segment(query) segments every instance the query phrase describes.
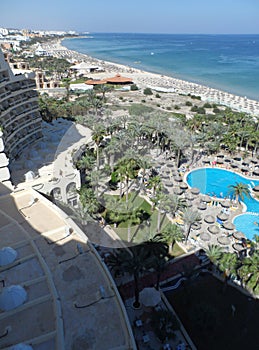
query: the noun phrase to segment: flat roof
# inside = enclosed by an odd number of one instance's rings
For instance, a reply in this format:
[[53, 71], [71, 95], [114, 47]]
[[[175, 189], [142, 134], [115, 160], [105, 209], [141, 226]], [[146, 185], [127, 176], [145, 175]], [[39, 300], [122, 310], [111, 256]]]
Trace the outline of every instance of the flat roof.
[[136, 349], [135, 344], [124, 306], [109, 272], [94, 248], [88, 241], [86, 236], [71, 219], [67, 219], [66, 215], [58, 208], [44, 197], [32, 190], [23, 190], [16, 192], [4, 194], [0, 197], [0, 249], [9, 246], [16, 250], [18, 254], [16, 259], [13, 263], [0, 267], [0, 280], [4, 281], [5, 287], [13, 285], [20, 285], [27, 291], [27, 299], [25, 303], [10, 311], [0, 311], [0, 328], [3, 333], [7, 332], [6, 336], [0, 338], [0, 349], [6, 349], [12, 345], [23, 342], [29, 344], [35, 349], [67, 349], [71, 350], [90, 349], [106, 350], [111, 349]]

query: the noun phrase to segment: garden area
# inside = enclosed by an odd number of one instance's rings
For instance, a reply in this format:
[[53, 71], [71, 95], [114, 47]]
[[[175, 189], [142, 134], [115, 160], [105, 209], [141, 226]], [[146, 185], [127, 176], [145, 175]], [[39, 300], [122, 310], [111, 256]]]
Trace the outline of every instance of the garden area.
[[227, 285], [216, 278], [208, 274], [204, 274], [193, 280], [186, 281], [184, 285], [173, 291], [165, 292], [166, 296], [178, 315], [186, 330], [196, 346], [198, 350], [239, 349], [254, 349], [258, 347], [259, 341], [258, 325], [259, 313], [259, 301], [243, 294], [233, 287]]

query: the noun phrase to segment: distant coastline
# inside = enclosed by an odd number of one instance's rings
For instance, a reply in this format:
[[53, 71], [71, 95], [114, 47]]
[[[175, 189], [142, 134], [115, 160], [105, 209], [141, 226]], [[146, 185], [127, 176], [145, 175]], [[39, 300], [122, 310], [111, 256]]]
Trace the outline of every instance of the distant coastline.
[[200, 96], [202, 100], [227, 106], [238, 111], [247, 113], [257, 117], [259, 117], [259, 101], [250, 99], [203, 85], [164, 75], [153, 73], [125, 65], [102, 60], [67, 48], [63, 44], [64, 39], [57, 39], [44, 44], [44, 49], [54, 56], [68, 59], [72, 62], [84, 62], [90, 65], [88, 66], [96, 65], [105, 69], [105, 73], [94, 73], [93, 77], [96, 79], [102, 79], [108, 76], [112, 76], [118, 73], [125, 74], [132, 79], [140, 88], [149, 87], [158, 91], [166, 91], [170, 92], [174, 91], [175, 93], [187, 95], [190, 94]]
[[63, 45], [70, 49], [107, 61], [114, 62], [146, 71], [187, 81], [227, 92], [236, 95], [259, 101], [259, 61], [258, 57], [259, 47], [259, 35], [191, 35], [151, 34], [101, 33], [91, 33], [91, 40], [79, 38], [64, 40]]

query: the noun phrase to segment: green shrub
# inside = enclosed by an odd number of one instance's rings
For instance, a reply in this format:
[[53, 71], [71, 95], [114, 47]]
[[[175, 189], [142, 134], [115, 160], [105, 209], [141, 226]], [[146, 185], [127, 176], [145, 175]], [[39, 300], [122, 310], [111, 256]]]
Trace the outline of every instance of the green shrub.
[[142, 103], [146, 103], [146, 100], [142, 99], [144, 100], [141, 100]]
[[203, 106], [203, 108], [212, 108], [212, 105], [209, 103], [205, 103]]
[[175, 104], [174, 109], [179, 110], [180, 108], [180, 106], [176, 105]]
[[214, 107], [213, 110], [213, 111], [215, 114], [220, 113], [220, 109], [218, 107]]
[[151, 89], [149, 88], [145, 88], [143, 92], [145, 96], [146, 95], [153, 95], [153, 93]]
[[[172, 108], [169, 106], [167, 106], [166, 109], [170, 111]], [[180, 109], [180, 108], [179, 107], [179, 109]]]
[[161, 107], [161, 105], [159, 104], [155, 105], [158, 107]]
[[158, 93], [154, 96], [156, 96], [156, 98], [161, 98], [161, 97]]
[[132, 84], [130, 87], [131, 91], [135, 91], [139, 90], [138, 86], [136, 84]]
[[192, 106], [192, 103], [190, 101], [186, 101], [185, 105], [188, 106]]

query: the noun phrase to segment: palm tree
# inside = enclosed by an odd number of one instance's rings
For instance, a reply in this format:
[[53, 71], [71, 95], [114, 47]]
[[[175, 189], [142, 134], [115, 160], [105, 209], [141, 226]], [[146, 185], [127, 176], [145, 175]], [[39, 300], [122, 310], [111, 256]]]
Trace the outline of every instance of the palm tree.
[[81, 204], [84, 209], [92, 216], [97, 213], [100, 207], [100, 203], [98, 201], [95, 196], [94, 191], [86, 186], [82, 186], [78, 192], [79, 194]]
[[183, 232], [181, 228], [178, 225], [174, 224], [170, 224], [163, 228], [159, 235], [160, 239], [165, 242], [169, 245], [169, 253], [172, 254], [173, 247], [176, 241], [181, 241], [183, 238]]
[[251, 257], [247, 257], [242, 261], [242, 265], [241, 266], [238, 270], [238, 274], [241, 278], [244, 283], [245, 283], [246, 287], [250, 290], [255, 294], [258, 295], [259, 291], [259, 251], [257, 250], [256, 250]]
[[219, 268], [223, 273], [224, 271], [225, 280], [225, 284], [224, 288], [226, 288], [227, 282], [231, 275], [237, 276], [238, 260], [237, 255], [232, 253], [223, 253], [219, 261]]
[[240, 202], [240, 198], [243, 202], [244, 198], [244, 196], [250, 197], [250, 193], [248, 185], [243, 183], [237, 183], [237, 181], [235, 185], [229, 185], [230, 190], [229, 192], [235, 196], [236, 200], [236, 202]]
[[161, 213], [165, 213], [170, 211], [170, 203], [171, 205], [170, 197], [165, 194], [161, 192], [160, 192], [158, 193], [157, 193], [155, 198], [152, 199], [152, 202], [154, 202], [156, 207], [158, 211], [157, 224], [157, 230], [158, 234], [160, 232], [161, 220]]
[[99, 160], [99, 150], [100, 144], [104, 137], [105, 131], [103, 125], [99, 124], [97, 124], [92, 132], [92, 139], [95, 143], [96, 147], [96, 152], [97, 166], [97, 170], [99, 170], [100, 161]]
[[153, 176], [149, 178], [148, 183], [148, 187], [152, 189], [152, 193], [154, 197], [155, 196], [157, 192], [158, 189], [161, 189], [161, 183], [162, 185], [161, 177], [157, 175], [155, 176]]
[[212, 244], [210, 244], [209, 243], [208, 248], [205, 248], [205, 252], [207, 256], [213, 265], [214, 266], [218, 266], [218, 263], [221, 258], [222, 254], [223, 254], [223, 250], [221, 246]]
[[137, 160], [133, 158], [128, 158], [124, 157], [126, 158], [122, 158], [117, 164], [115, 172], [119, 175], [120, 179], [125, 179], [126, 187], [126, 202], [128, 205], [128, 201], [129, 183], [130, 179], [132, 179], [136, 178], [137, 174], [136, 171], [138, 167]]
[[184, 198], [180, 198], [180, 197], [174, 194], [170, 194], [169, 196], [170, 200], [170, 204], [171, 214], [173, 218], [174, 218], [177, 211], [186, 207], [186, 200]]
[[111, 268], [120, 268], [122, 271], [133, 275], [134, 281], [134, 288], [135, 300], [133, 304], [135, 308], [140, 308], [139, 295], [139, 280], [140, 276], [145, 270], [145, 266], [147, 254], [143, 248], [143, 245], [134, 246], [127, 248], [117, 249], [114, 254], [109, 257], [107, 263]]
[[191, 230], [191, 226], [196, 223], [201, 221], [201, 219], [200, 215], [198, 211], [194, 211], [187, 208], [182, 214], [182, 218], [186, 226], [186, 237], [185, 242], [187, 245], [188, 238]]

